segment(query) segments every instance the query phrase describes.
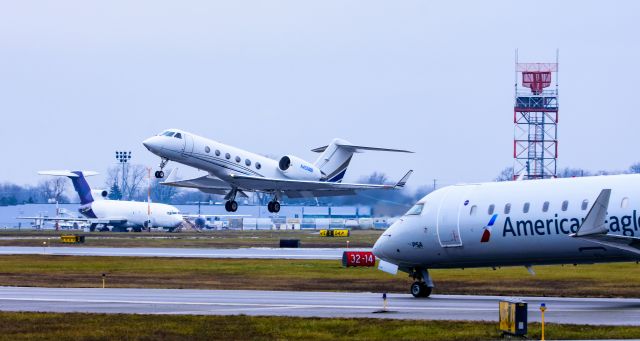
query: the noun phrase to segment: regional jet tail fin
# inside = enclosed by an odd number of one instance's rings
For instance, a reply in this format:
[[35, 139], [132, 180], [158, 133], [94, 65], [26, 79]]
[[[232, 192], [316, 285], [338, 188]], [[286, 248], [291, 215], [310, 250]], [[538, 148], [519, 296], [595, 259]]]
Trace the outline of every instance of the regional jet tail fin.
[[611, 193], [611, 189], [603, 189], [591, 208], [585, 219], [575, 234], [570, 235], [573, 237], [583, 239], [598, 244], [626, 251], [640, 256], [640, 238], [628, 236], [608, 234], [608, 230], [605, 222], [607, 214], [607, 210]]
[[336, 138], [328, 145], [312, 149], [313, 152], [322, 153], [314, 163], [314, 164], [324, 175], [327, 182], [341, 182], [345, 174], [352, 157], [354, 153], [358, 153], [364, 151], [383, 151], [390, 152], [413, 153], [413, 152], [407, 150], [373, 147], [356, 145], [344, 140]]

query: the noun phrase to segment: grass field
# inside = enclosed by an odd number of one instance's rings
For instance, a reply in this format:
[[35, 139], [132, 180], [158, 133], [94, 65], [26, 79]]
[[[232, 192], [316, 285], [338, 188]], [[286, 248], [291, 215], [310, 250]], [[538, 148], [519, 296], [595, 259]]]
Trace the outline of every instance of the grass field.
[[[66, 314], [48, 313], [9, 313], [1, 312], [0, 317], [0, 340], [37, 340], [41, 339], [68, 340], [185, 340], [248, 340], [252, 339], [267, 340], [459, 340], [477, 340], [498, 339], [500, 335], [496, 323], [478, 322], [384, 320], [364, 319], [322, 319], [287, 317], [212, 316], [123, 315], [90, 314], [70, 313]], [[546, 324], [545, 329], [546, 339], [611, 339], [640, 338], [640, 327], [619, 327]], [[528, 336], [533, 339], [540, 339], [540, 324], [530, 322]]]
[[[383, 231], [378, 230], [359, 230], [351, 231], [350, 237], [319, 237], [319, 231], [282, 230], [266, 231], [239, 231], [233, 230], [213, 231], [208, 230], [201, 232], [163, 233], [159, 232], [121, 233], [102, 232], [84, 233], [76, 233], [86, 236], [85, 243], [77, 246], [98, 247], [166, 247], [215, 248], [262, 247], [278, 247], [280, 239], [300, 239], [302, 247], [345, 247], [348, 239], [350, 247], [371, 247]], [[52, 246], [69, 246], [61, 242], [60, 235], [70, 233], [59, 231], [36, 231], [0, 230], [0, 246], [42, 246], [44, 242]], [[19, 239], [1, 239], [3, 238], [21, 238]]]
[[[33, 255], [8, 255], [0, 257], [0, 285], [10, 286], [87, 287], [98, 287], [101, 283], [101, 273], [107, 273], [107, 287], [230, 289], [299, 290], [390, 292], [407, 292], [411, 281], [405, 274], [393, 276], [372, 268], [343, 268], [339, 261], [222, 259], [107, 257], [52, 256]], [[546, 266], [536, 267], [536, 276], [530, 276], [524, 268], [433, 270], [432, 274], [436, 284], [435, 294], [466, 294], [532, 296], [640, 297], [640, 266], [635, 263], [614, 263], [597, 265], [563, 266]]]

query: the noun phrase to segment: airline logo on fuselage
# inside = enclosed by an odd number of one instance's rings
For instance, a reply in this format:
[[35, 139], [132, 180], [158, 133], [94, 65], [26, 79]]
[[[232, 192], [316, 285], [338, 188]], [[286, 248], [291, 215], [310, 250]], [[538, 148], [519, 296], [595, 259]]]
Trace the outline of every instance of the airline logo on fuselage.
[[[585, 218], [560, 218], [556, 213], [552, 219], [524, 220], [512, 220], [511, 217], [506, 217], [503, 228], [503, 237], [537, 236], [552, 235], [565, 235], [578, 232], [577, 231]], [[621, 232], [625, 236], [634, 236], [640, 229], [640, 222], [636, 209], [630, 215], [618, 216], [610, 216], [604, 221], [610, 232]]]
[[310, 167], [305, 165], [301, 165], [300, 167], [304, 170], [309, 171], [307, 172], [313, 173], [313, 168]]
[[489, 242], [491, 234], [492, 227], [495, 223], [496, 219], [497, 221], [498, 214], [494, 214], [491, 218], [487, 225], [483, 229], [483, 233], [481, 239], [481, 243], [484, 243]]

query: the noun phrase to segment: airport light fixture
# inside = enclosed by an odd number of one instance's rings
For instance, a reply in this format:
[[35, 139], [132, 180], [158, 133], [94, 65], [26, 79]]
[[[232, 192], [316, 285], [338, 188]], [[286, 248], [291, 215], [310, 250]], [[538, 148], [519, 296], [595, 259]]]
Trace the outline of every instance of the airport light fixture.
[[125, 181], [125, 167], [131, 158], [131, 151], [116, 151], [115, 154], [116, 154], [116, 158], [120, 163], [122, 166], [122, 184], [120, 190], [121, 193], [124, 193]]

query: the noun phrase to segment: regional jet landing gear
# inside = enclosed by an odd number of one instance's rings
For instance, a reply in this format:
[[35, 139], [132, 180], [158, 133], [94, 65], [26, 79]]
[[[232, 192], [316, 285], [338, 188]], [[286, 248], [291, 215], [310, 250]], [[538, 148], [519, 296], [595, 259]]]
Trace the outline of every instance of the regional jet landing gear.
[[167, 164], [170, 161], [166, 158], [161, 158], [161, 160], [160, 167], [159, 165], [160, 170], [155, 172], [155, 177], [159, 179], [162, 178], [164, 178], [164, 174], [163, 169]]
[[415, 282], [410, 286], [410, 291], [413, 296], [417, 298], [422, 297], [429, 297], [432, 292], [434, 285], [432, 280], [427, 269], [417, 268], [410, 273], [410, 276], [414, 278]]

